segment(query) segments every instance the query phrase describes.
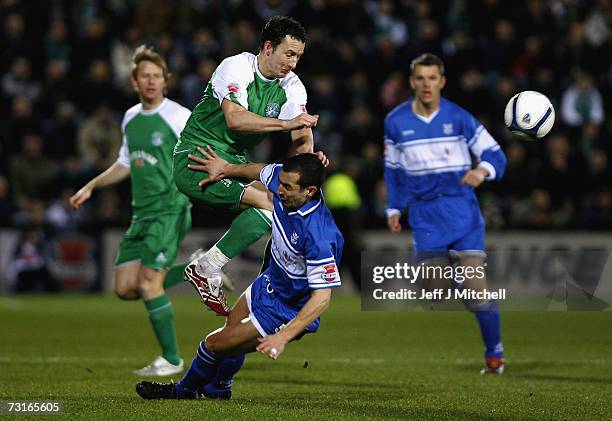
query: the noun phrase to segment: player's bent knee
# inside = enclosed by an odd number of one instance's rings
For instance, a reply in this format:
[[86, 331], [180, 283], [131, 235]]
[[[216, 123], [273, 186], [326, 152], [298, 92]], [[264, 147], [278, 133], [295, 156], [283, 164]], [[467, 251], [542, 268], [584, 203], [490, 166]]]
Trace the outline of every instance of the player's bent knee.
[[146, 268], [142, 268], [138, 274], [138, 291], [143, 297], [147, 297], [159, 295], [163, 294], [164, 290], [163, 287], [164, 273], [157, 271], [153, 269]]
[[114, 289], [114, 291], [117, 297], [123, 300], [135, 300], [140, 298], [140, 293], [136, 290], [127, 288], [116, 285]]

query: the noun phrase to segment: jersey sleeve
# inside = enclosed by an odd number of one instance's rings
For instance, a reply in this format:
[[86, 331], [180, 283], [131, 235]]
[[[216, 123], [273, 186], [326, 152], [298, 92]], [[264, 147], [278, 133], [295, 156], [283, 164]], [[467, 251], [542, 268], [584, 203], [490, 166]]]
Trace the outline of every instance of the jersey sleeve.
[[277, 189], [279, 184], [278, 178], [283, 166], [282, 164], [271, 164], [264, 166], [260, 172], [260, 181], [265, 185], [267, 189], [274, 193]]
[[279, 119], [288, 120], [292, 119], [301, 114], [306, 112], [307, 96], [306, 90], [299, 78], [295, 74], [286, 82], [280, 85], [284, 87], [287, 97], [287, 101], [282, 105], [280, 113], [278, 117]]
[[384, 179], [387, 192], [387, 207], [386, 209], [387, 217], [397, 214], [401, 214], [403, 206], [401, 196], [401, 180], [402, 172], [400, 161], [400, 150], [396, 142], [391, 119], [387, 118], [384, 124]]
[[132, 108], [125, 113], [121, 124], [122, 138], [122, 142], [121, 146], [119, 150], [118, 157], [116, 162], [125, 167], [130, 168], [129, 150], [128, 148], [127, 139], [125, 135], [126, 124], [130, 121], [133, 116], [131, 115], [134, 114]]
[[213, 74], [211, 81], [213, 92], [213, 96], [221, 103], [223, 99], [227, 99], [243, 107], [248, 110], [248, 99], [247, 88], [252, 78], [252, 73], [248, 61], [241, 55], [226, 58], [218, 67]]
[[170, 110], [171, 112], [167, 115], [163, 115], [175, 135], [177, 140], [180, 139], [181, 132], [182, 132], [191, 114], [190, 110], [178, 104], [174, 103]]
[[118, 156], [117, 162], [121, 165], [125, 167], [130, 168], [129, 150], [128, 149], [126, 136], [122, 134], [122, 143], [119, 151]]
[[325, 240], [319, 240], [312, 238], [307, 245], [306, 258], [308, 284], [311, 289], [319, 289], [341, 287], [341, 281], [336, 257], [334, 254], [332, 244]]
[[500, 146], [481, 123], [477, 119], [466, 111], [463, 123], [464, 136], [468, 144], [469, 149], [479, 163], [478, 165], [487, 169], [489, 173], [487, 180], [498, 180], [502, 177], [506, 167], [507, 159]]

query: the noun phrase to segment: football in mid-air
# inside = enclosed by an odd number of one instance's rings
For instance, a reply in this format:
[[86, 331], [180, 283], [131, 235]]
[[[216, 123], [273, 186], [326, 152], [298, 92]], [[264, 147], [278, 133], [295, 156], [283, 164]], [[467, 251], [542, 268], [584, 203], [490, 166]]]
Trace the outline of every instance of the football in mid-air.
[[504, 116], [505, 124], [515, 137], [525, 140], [538, 140], [550, 132], [555, 120], [555, 113], [553, 105], [547, 96], [535, 91], [524, 91], [515, 95], [511, 98], [506, 106]]

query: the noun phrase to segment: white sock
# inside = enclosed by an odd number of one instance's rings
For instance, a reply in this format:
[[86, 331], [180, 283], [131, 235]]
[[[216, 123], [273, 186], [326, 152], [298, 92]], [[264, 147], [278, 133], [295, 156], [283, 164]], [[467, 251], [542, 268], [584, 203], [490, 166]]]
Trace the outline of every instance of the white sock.
[[206, 277], [220, 276], [220, 271], [223, 266], [231, 260], [231, 259], [226, 256], [215, 246], [214, 246], [206, 252], [203, 257], [198, 260], [197, 267], [197, 272], [203, 276]]

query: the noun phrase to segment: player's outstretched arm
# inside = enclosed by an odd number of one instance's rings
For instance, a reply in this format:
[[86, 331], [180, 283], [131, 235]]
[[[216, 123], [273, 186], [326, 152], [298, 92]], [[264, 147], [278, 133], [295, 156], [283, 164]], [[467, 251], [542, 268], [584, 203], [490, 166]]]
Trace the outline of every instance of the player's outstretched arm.
[[243, 107], [229, 100], [224, 99], [221, 104], [227, 125], [230, 130], [238, 132], [253, 133], [262, 133], [278, 131], [289, 131], [298, 130], [315, 127], [318, 121], [319, 116], [303, 113], [290, 120], [282, 120], [260, 116], [247, 110]]
[[70, 203], [74, 210], [81, 208], [79, 207], [90, 198], [94, 189], [118, 183], [130, 175], [130, 168], [123, 165], [118, 162], [116, 162], [106, 170], [91, 180], [70, 198]]
[[195, 171], [206, 172], [209, 177], [199, 182], [199, 186], [204, 186], [215, 182], [224, 178], [245, 178], [253, 180], [258, 180], [261, 169], [267, 164], [249, 163], [251, 164], [230, 164], [226, 161], [217, 155], [211, 147], [207, 145], [206, 150], [198, 146], [197, 149], [204, 157], [199, 157], [191, 154], [187, 157], [192, 161], [198, 164], [188, 163], [188, 168]]
[[315, 320], [322, 315], [329, 306], [332, 292], [330, 288], [313, 290], [310, 298], [298, 313], [294, 319], [284, 328], [274, 335], [270, 335], [260, 339], [260, 344], [256, 347], [257, 351], [266, 354], [273, 359], [277, 359], [284, 350], [285, 346], [289, 342], [302, 332]]

